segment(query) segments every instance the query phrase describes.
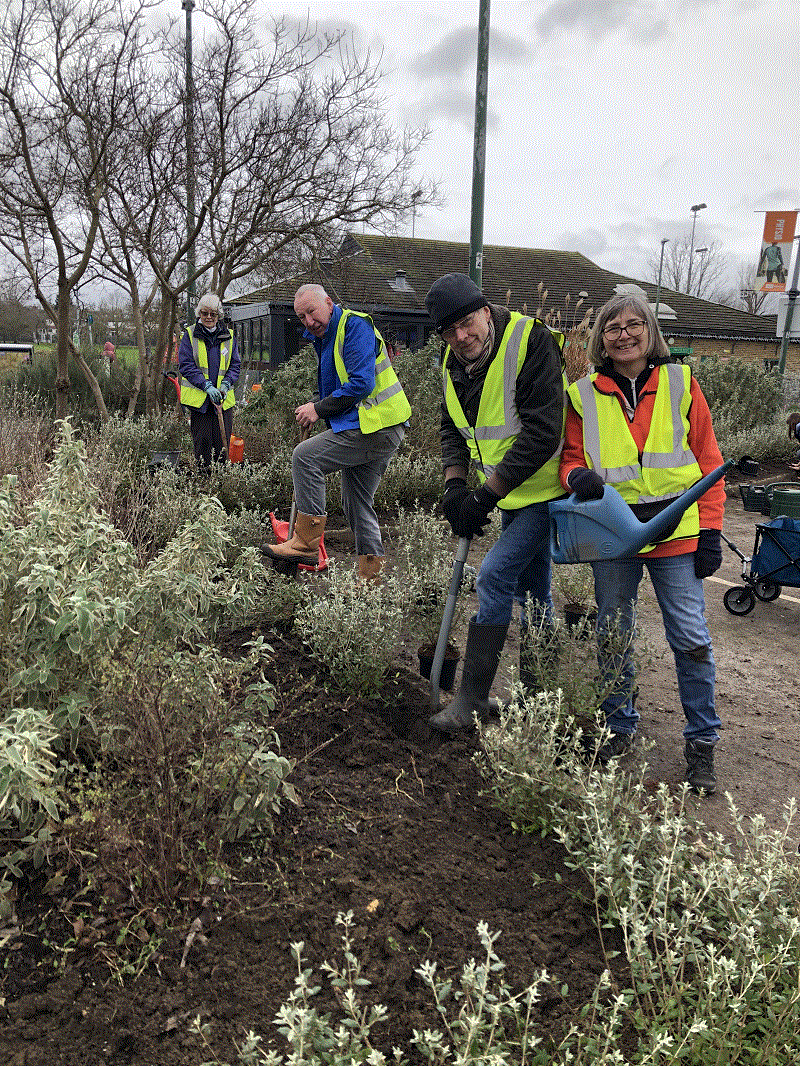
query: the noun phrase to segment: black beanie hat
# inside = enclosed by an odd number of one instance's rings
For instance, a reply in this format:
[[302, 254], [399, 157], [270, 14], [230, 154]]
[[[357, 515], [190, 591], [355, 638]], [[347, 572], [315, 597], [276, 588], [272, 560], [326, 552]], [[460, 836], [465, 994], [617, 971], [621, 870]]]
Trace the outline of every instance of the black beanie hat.
[[488, 305], [488, 301], [480, 290], [468, 276], [457, 273], [450, 273], [439, 278], [432, 286], [425, 299], [426, 307], [436, 330], [440, 333], [456, 322], [478, 309]]

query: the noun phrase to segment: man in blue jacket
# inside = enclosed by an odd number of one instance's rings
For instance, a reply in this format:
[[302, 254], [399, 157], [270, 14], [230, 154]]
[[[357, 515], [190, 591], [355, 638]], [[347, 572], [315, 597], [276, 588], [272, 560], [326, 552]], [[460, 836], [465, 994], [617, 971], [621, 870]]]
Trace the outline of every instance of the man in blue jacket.
[[307, 284], [297, 290], [293, 307], [305, 329], [304, 338], [312, 342], [318, 358], [318, 397], [295, 408], [296, 422], [305, 429], [324, 419], [329, 429], [300, 442], [293, 451], [292, 472], [297, 514], [292, 537], [283, 543], [263, 548], [269, 559], [317, 565], [320, 541], [326, 525], [325, 474], [341, 470], [343, 511], [355, 537], [359, 576], [366, 581], [377, 581], [383, 565], [383, 545], [373, 500], [381, 478], [403, 439], [411, 408], [389, 360], [384, 340], [367, 315], [337, 306], [321, 285]]

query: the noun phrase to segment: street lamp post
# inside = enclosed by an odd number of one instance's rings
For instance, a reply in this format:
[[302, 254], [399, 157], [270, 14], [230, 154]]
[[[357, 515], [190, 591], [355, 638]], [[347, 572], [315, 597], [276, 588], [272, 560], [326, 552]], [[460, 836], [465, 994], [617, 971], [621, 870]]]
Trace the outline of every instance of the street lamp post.
[[185, 45], [186, 113], [186, 212], [187, 238], [190, 242], [187, 247], [186, 263], [188, 279], [186, 308], [187, 314], [187, 326], [193, 323], [193, 311], [195, 303], [195, 281], [193, 277], [195, 270], [195, 258], [194, 239], [191, 235], [196, 223], [195, 200], [195, 158], [193, 133], [194, 113], [194, 92], [192, 46], [192, 27], [191, 18], [195, 0], [182, 0], [182, 7], [186, 13]]
[[[706, 247], [702, 247], [694, 250], [694, 255], [700, 255], [708, 252], [710, 248]], [[698, 291], [697, 295], [699, 299], [700, 293], [700, 287], [702, 280], [702, 275], [699, 275], [697, 282], [697, 287]]]
[[490, 27], [490, 0], [479, 0], [478, 46], [476, 80], [475, 113], [471, 213], [471, 223], [469, 259], [469, 276], [478, 288], [482, 286], [484, 205], [485, 189], [485, 171], [489, 49]]
[[656, 298], [655, 305], [655, 315], [656, 323], [658, 323], [658, 318], [662, 277], [663, 263], [665, 246], [668, 242], [669, 239], [663, 238], [661, 241], [661, 249]]
[[[794, 253], [793, 275], [790, 288], [788, 292], [788, 303], [781, 345], [778, 369], [780, 375], [785, 374], [786, 361], [789, 340], [791, 335], [792, 322], [797, 298], [800, 294], [798, 287], [800, 283], [800, 243]], [[793, 239], [800, 241], [800, 235]]]
[[417, 190], [411, 195], [412, 205], [412, 240], [415, 236], [415, 222], [417, 203], [422, 194], [421, 190]]
[[708, 206], [704, 203], [693, 205], [690, 209], [693, 215], [693, 219], [691, 237], [689, 262], [687, 280], [687, 294], [691, 293], [691, 281], [692, 263], [694, 251], [694, 242], [697, 213]]

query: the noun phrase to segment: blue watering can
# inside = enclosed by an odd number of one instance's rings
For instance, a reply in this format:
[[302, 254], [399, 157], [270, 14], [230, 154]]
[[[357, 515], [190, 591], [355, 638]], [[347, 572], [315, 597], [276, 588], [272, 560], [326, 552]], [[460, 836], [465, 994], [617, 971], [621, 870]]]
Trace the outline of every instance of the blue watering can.
[[734, 465], [734, 460], [729, 460], [696, 482], [649, 521], [640, 522], [615, 488], [607, 484], [602, 499], [581, 501], [573, 494], [565, 500], [554, 501], [549, 504], [552, 559], [556, 563], [579, 563], [634, 556], [648, 544], [654, 543], [662, 533], [675, 524], [676, 520]]

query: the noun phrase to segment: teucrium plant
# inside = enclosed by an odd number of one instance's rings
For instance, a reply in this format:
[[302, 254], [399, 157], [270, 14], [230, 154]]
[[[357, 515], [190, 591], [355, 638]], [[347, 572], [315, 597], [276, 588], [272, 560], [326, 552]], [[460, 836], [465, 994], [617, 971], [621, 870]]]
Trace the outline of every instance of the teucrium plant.
[[38, 498], [21, 516], [18, 512], [11, 478], [0, 488], [0, 587], [3, 597], [3, 614], [0, 632], [1, 696], [10, 706], [33, 706], [53, 713], [58, 728], [79, 728], [82, 709], [87, 706], [94, 679], [128, 625], [129, 605], [125, 592], [135, 560], [131, 548], [98, 510], [81, 443], [74, 437], [69, 423], [62, 423], [62, 439]]
[[[60, 426], [61, 440], [34, 502], [26, 505], [17, 498], [15, 480], [9, 476], [0, 485], [0, 689], [8, 720], [17, 722], [21, 737], [0, 747], [0, 832], [7, 838], [7, 862], [41, 845], [45, 814], [57, 817], [58, 752], [67, 744], [95, 747], [98, 731], [108, 745], [119, 739], [104, 721], [104, 691], [110, 663], [135, 660], [145, 649], [158, 664], [171, 660], [173, 672], [180, 673], [182, 656], [189, 658], [210, 642], [222, 618], [249, 616], [255, 610], [263, 568], [254, 548], [240, 549], [229, 566], [227, 558], [230, 547], [225, 511], [214, 497], [198, 496], [191, 517], [144, 569], [137, 565], [136, 552], [100, 511], [95, 483], [88, 470], [84, 448], [67, 421]], [[272, 773], [265, 747], [254, 744], [248, 765]], [[248, 751], [248, 742], [230, 732], [231, 750]], [[19, 852], [8, 852], [15, 841]]]
[[325, 596], [318, 599], [313, 590], [309, 591], [307, 601], [296, 611], [295, 626], [310, 654], [330, 675], [336, 686], [354, 700], [371, 698], [377, 695], [384, 677], [394, 658], [401, 627], [403, 612], [390, 586], [368, 584], [349, 571], [340, 569], [332, 562]]
[[[568, 745], [558, 745], [563, 720], [558, 698], [542, 693], [534, 699], [514, 702], [497, 731], [486, 731], [481, 765], [496, 795], [520, 829], [555, 831], [572, 857], [571, 864], [587, 876], [596, 905], [598, 929], [609, 961], [614, 957], [611, 937], [620, 939], [630, 977], [629, 988], [614, 983], [586, 1009], [583, 1023], [574, 1025], [550, 1063], [645, 1063], [690, 1062], [695, 1066], [735, 1063], [780, 1066], [792, 1060], [800, 1014], [800, 876], [790, 835], [796, 804], [790, 803], [783, 832], [768, 832], [761, 817], [744, 827], [729, 797], [736, 833], [732, 843], [707, 833], [686, 814], [687, 790], [676, 797], [664, 783], [654, 793], [645, 785], [645, 765], [633, 773], [582, 769]], [[636, 1031], [636, 1053], [622, 1058], [622, 1036], [625, 1027]]]

